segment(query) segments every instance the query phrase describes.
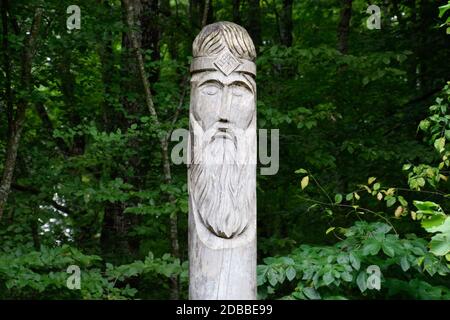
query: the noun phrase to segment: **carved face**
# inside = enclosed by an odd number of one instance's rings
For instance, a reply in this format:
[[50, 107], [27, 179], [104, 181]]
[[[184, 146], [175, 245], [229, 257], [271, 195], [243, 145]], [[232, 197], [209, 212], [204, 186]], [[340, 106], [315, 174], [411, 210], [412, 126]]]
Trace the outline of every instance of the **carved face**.
[[251, 211], [250, 206], [252, 194], [252, 173], [253, 167], [248, 164], [251, 157], [251, 144], [256, 144], [253, 132], [255, 128], [250, 126], [255, 116], [255, 83], [252, 77], [236, 72], [226, 76], [219, 71], [196, 73], [192, 78], [191, 123], [191, 128], [194, 134], [194, 163], [191, 168], [191, 181], [193, 197], [201, 220], [206, 227], [217, 236], [225, 238], [232, 238], [243, 232], [247, 227]]
[[218, 129], [247, 129], [253, 117], [255, 110], [255, 84], [252, 78], [242, 73], [234, 72], [227, 76], [218, 71], [204, 72], [194, 75], [192, 79], [195, 98], [193, 108], [194, 115], [196, 119], [201, 125], [203, 130], [206, 131], [214, 125], [218, 125]]

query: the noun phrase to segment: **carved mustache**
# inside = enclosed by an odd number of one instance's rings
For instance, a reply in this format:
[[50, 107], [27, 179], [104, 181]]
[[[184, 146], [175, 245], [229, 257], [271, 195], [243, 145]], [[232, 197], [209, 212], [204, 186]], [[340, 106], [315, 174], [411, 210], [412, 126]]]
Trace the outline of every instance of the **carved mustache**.
[[236, 138], [237, 138], [234, 131], [230, 126], [229, 124], [225, 123], [219, 123], [215, 125], [212, 129], [214, 133], [213, 134], [210, 142], [212, 142], [216, 139], [219, 138], [233, 140], [231, 141], [236, 142]]
[[212, 140], [216, 139], [217, 138], [222, 138], [227, 139], [234, 140], [235, 137], [233, 132], [230, 130], [223, 128], [219, 128], [216, 132], [212, 138]]

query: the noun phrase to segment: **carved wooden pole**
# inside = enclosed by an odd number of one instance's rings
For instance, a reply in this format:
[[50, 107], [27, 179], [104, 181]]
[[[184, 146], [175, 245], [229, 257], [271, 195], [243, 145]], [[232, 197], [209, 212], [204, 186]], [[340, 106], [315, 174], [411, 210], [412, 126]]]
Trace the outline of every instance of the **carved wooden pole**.
[[191, 299], [256, 299], [256, 104], [255, 61], [256, 53], [252, 40], [245, 29], [231, 22], [220, 22], [205, 26], [193, 42], [193, 59], [191, 65], [191, 85], [188, 183], [189, 187], [189, 249], [190, 277], [189, 294]]

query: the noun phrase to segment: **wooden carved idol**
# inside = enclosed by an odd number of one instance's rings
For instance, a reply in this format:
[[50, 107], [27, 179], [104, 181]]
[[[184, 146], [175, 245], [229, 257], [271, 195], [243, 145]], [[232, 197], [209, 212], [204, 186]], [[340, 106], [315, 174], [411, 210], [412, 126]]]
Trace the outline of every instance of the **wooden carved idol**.
[[256, 299], [256, 82], [255, 47], [250, 37], [245, 29], [231, 22], [220, 22], [205, 26], [193, 42], [193, 59], [191, 65], [191, 86], [188, 185], [189, 183], [189, 227], [190, 299]]

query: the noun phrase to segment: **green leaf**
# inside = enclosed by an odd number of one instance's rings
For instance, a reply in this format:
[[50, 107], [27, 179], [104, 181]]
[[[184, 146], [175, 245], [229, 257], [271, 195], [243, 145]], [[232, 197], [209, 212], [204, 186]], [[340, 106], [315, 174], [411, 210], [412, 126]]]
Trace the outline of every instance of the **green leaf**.
[[384, 198], [386, 199], [386, 203], [387, 207], [390, 207], [395, 204], [396, 200], [396, 198], [391, 196], [392, 197], [387, 198], [389, 197]]
[[398, 200], [402, 206], [407, 207], [408, 205], [407, 201], [405, 200], [403, 196], [398, 196]]
[[375, 183], [373, 187], [373, 190], [377, 191], [378, 190], [379, 190], [381, 185], [379, 184], [381, 183]]
[[364, 292], [367, 288], [367, 273], [364, 271], [360, 271], [358, 275], [356, 281], [357, 285], [361, 292]]
[[342, 194], [336, 194], [335, 197], [335, 202], [336, 204], [340, 204], [342, 202], [343, 198]]
[[[422, 120], [419, 125], [419, 128], [424, 131], [427, 131], [430, 125], [430, 121], [426, 119], [424, 120]], [[408, 169], [403, 169], [406, 170]]]
[[384, 241], [382, 244], [382, 249], [384, 253], [390, 257], [394, 257], [395, 256], [395, 252], [393, 247], [391, 247], [387, 241]]
[[410, 164], [405, 164], [404, 166], [403, 164], [402, 170], [406, 171], [410, 169], [412, 165]]
[[445, 135], [446, 139], [450, 139], [450, 130], [445, 130]]
[[326, 234], [330, 233], [331, 232], [335, 229], [335, 227], [331, 227], [326, 230]]
[[422, 177], [420, 177], [417, 179], [417, 183], [419, 187], [421, 187], [425, 186], [425, 179]]
[[265, 280], [265, 276], [261, 274], [258, 274], [257, 277], [257, 286], [260, 286], [264, 284], [266, 279]]
[[440, 233], [434, 236], [433, 236], [429, 244], [430, 250], [432, 253], [438, 256], [443, 256], [447, 255], [450, 251], [450, 234], [449, 234]]
[[295, 263], [295, 262], [292, 258], [285, 256], [281, 257], [280, 260], [281, 260], [283, 264], [288, 265], [294, 265]]
[[302, 168], [299, 169], [294, 172], [297, 174], [306, 174], [307, 172], [308, 171]]
[[289, 266], [286, 270], [286, 276], [289, 281], [291, 281], [295, 278], [296, 274], [296, 270], [291, 266]]
[[443, 214], [436, 214], [429, 217], [423, 218], [421, 222], [422, 227], [426, 229], [429, 232], [433, 232], [429, 230], [437, 227], [443, 225], [446, 220], [446, 216]]
[[328, 286], [332, 283], [333, 283], [334, 279], [334, 278], [332, 274], [330, 270], [329, 272], [325, 273], [324, 277], [323, 275], [323, 280], [325, 285]]
[[[433, 233], [439, 232], [444, 233], [450, 233], [450, 216], [444, 216], [445, 218], [445, 220], [441, 222], [441, 223], [435, 226], [431, 226], [427, 227], [427, 231]], [[438, 216], [441, 218], [441, 215]]]
[[403, 271], [406, 272], [410, 267], [410, 265], [406, 256], [403, 256], [400, 260], [400, 265]]
[[442, 18], [446, 11], [449, 10], [450, 10], [450, 3], [439, 7], [439, 18]]
[[434, 215], [432, 214], [440, 213], [441, 209], [439, 205], [433, 202], [429, 201], [413, 201], [413, 204], [417, 207], [418, 211], [419, 212], [423, 214]]
[[271, 286], [275, 286], [277, 284], [278, 280], [277, 274], [276, 273], [273, 268], [270, 268], [267, 274], [267, 277], [269, 282]]
[[338, 255], [337, 259], [337, 263], [341, 265], [348, 264], [349, 260], [349, 256], [347, 254], [343, 253], [342, 253]]
[[321, 297], [319, 293], [313, 288], [309, 287], [305, 287], [307, 288], [303, 288], [303, 292], [305, 295], [307, 297], [312, 300], [317, 300], [321, 299]]
[[309, 176], [306, 176], [302, 178], [301, 183], [301, 187], [303, 191], [308, 185], [309, 183]]
[[370, 81], [368, 77], [364, 77], [362, 82], [365, 87], [369, 82]]
[[344, 281], [348, 282], [351, 282], [353, 280], [353, 276], [348, 272], [344, 272], [343, 273], [342, 272], [340, 276]]
[[376, 255], [379, 251], [381, 249], [381, 245], [377, 240], [373, 239], [368, 239], [363, 247], [363, 255], [366, 256], [370, 254], [371, 255]]
[[439, 152], [440, 152], [440, 153], [444, 151], [445, 145], [445, 137], [441, 137], [441, 138], [435, 140], [434, 145], [435, 149]]
[[350, 262], [352, 266], [355, 270], [359, 270], [360, 268], [360, 260], [352, 251], [349, 255]]

